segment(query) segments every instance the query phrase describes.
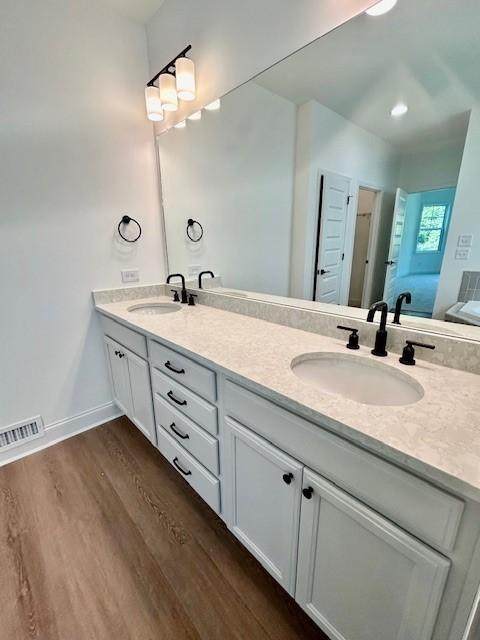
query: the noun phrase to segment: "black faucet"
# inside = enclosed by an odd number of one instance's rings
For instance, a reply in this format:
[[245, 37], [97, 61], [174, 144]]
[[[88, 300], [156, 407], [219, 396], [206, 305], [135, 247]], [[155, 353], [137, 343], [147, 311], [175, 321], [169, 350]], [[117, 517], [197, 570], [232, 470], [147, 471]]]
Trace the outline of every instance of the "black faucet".
[[402, 292], [397, 298], [393, 323], [394, 324], [400, 325], [400, 317], [402, 306], [403, 299], [407, 304], [411, 304], [412, 297], [410, 292]]
[[209, 270], [205, 270], [207, 271], [201, 271], [198, 275], [198, 281], [199, 289], [202, 289], [202, 277], [205, 275], [210, 275], [212, 279], [213, 278], [215, 277], [213, 271]]
[[183, 304], [187, 304], [188, 300], [187, 296], [187, 292], [185, 286], [185, 278], [182, 274], [178, 273], [176, 274], [172, 274], [168, 275], [166, 283], [169, 284], [172, 278], [176, 277], [181, 278], [182, 283], [181, 298], [181, 303]]
[[388, 308], [387, 302], [381, 301], [372, 304], [368, 312], [367, 322], [373, 322], [376, 311], [381, 311], [380, 327], [377, 331], [374, 349], [372, 349], [371, 353], [376, 356], [383, 357], [387, 356], [386, 346], [387, 338], [386, 324], [387, 320]]

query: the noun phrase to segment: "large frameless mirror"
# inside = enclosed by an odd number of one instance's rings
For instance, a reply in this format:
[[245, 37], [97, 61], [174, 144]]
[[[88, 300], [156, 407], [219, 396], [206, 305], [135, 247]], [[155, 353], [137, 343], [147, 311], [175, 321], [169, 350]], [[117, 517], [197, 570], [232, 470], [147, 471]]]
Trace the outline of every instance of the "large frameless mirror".
[[200, 270], [211, 269], [220, 279], [204, 285], [234, 295], [275, 300], [352, 317], [366, 317], [365, 309], [378, 300], [386, 300], [392, 311], [403, 292], [402, 325], [480, 340], [480, 209], [476, 198], [480, 163], [480, 6], [477, 0], [463, 0], [460, 6], [450, 0], [401, 0], [391, 12], [380, 17], [361, 15], [316, 41], [222, 98], [219, 109], [203, 110], [201, 120], [188, 121], [183, 128], [173, 128], [158, 137], [169, 270], [194, 279]]

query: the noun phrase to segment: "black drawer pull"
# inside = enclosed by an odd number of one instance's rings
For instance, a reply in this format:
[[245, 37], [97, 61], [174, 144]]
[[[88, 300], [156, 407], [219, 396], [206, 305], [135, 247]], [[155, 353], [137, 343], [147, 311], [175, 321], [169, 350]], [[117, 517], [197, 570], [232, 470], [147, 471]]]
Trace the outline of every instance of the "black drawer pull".
[[189, 439], [189, 435], [188, 434], [184, 434], [176, 430], [174, 421], [170, 426], [170, 429], [179, 437], [182, 439]]
[[170, 361], [168, 361], [164, 363], [164, 366], [169, 370], [177, 374], [185, 374], [185, 369], [177, 369], [171, 365]]
[[183, 406], [187, 405], [187, 401], [185, 400], [180, 400], [175, 397], [172, 391], [169, 391], [167, 394], [168, 397], [177, 404]]
[[311, 499], [314, 492], [312, 487], [307, 487], [302, 490], [303, 496], [307, 499]]
[[191, 475], [192, 472], [189, 470], [184, 470], [178, 462], [178, 458], [176, 457], [173, 459], [173, 463], [178, 470], [185, 476]]

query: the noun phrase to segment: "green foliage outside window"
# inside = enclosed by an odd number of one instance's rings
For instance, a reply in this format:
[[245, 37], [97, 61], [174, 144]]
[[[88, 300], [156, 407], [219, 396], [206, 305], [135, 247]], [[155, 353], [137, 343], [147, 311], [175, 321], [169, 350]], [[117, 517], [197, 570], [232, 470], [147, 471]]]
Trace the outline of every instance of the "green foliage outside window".
[[416, 248], [416, 252], [435, 252], [440, 251], [442, 244], [443, 237], [447, 214], [447, 206], [443, 205], [424, 205], [422, 210], [417, 238]]

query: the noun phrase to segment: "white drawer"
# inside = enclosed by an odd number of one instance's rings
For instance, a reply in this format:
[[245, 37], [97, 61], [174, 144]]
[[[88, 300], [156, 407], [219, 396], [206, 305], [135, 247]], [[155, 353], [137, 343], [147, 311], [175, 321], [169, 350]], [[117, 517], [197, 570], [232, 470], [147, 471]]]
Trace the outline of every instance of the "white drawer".
[[158, 429], [158, 449], [179, 473], [217, 514], [220, 510], [220, 500], [219, 481], [188, 453], [167, 433], [162, 429]]
[[151, 364], [170, 377], [191, 389], [203, 397], [212, 402], [216, 402], [216, 376], [214, 372], [169, 348], [151, 339], [148, 345], [149, 357]]
[[210, 471], [217, 476], [219, 471], [218, 446], [218, 441], [188, 418], [172, 407], [155, 393], [154, 400], [155, 413], [157, 428], [162, 428], [184, 448], [189, 452]]
[[186, 415], [210, 433], [216, 435], [218, 430], [217, 421], [217, 408], [182, 385], [162, 373], [157, 369], [152, 367], [151, 371], [152, 385], [153, 390], [171, 406]]
[[142, 335], [103, 315], [101, 315], [101, 323], [104, 333], [135, 353], [146, 360], [147, 358], [147, 345], [145, 336]]
[[419, 478], [312, 423], [305, 420], [283, 409], [263, 398], [227, 380], [225, 387], [225, 412], [264, 437], [366, 503], [384, 515], [427, 542], [444, 551], [451, 551], [454, 545], [464, 506], [463, 502]]

